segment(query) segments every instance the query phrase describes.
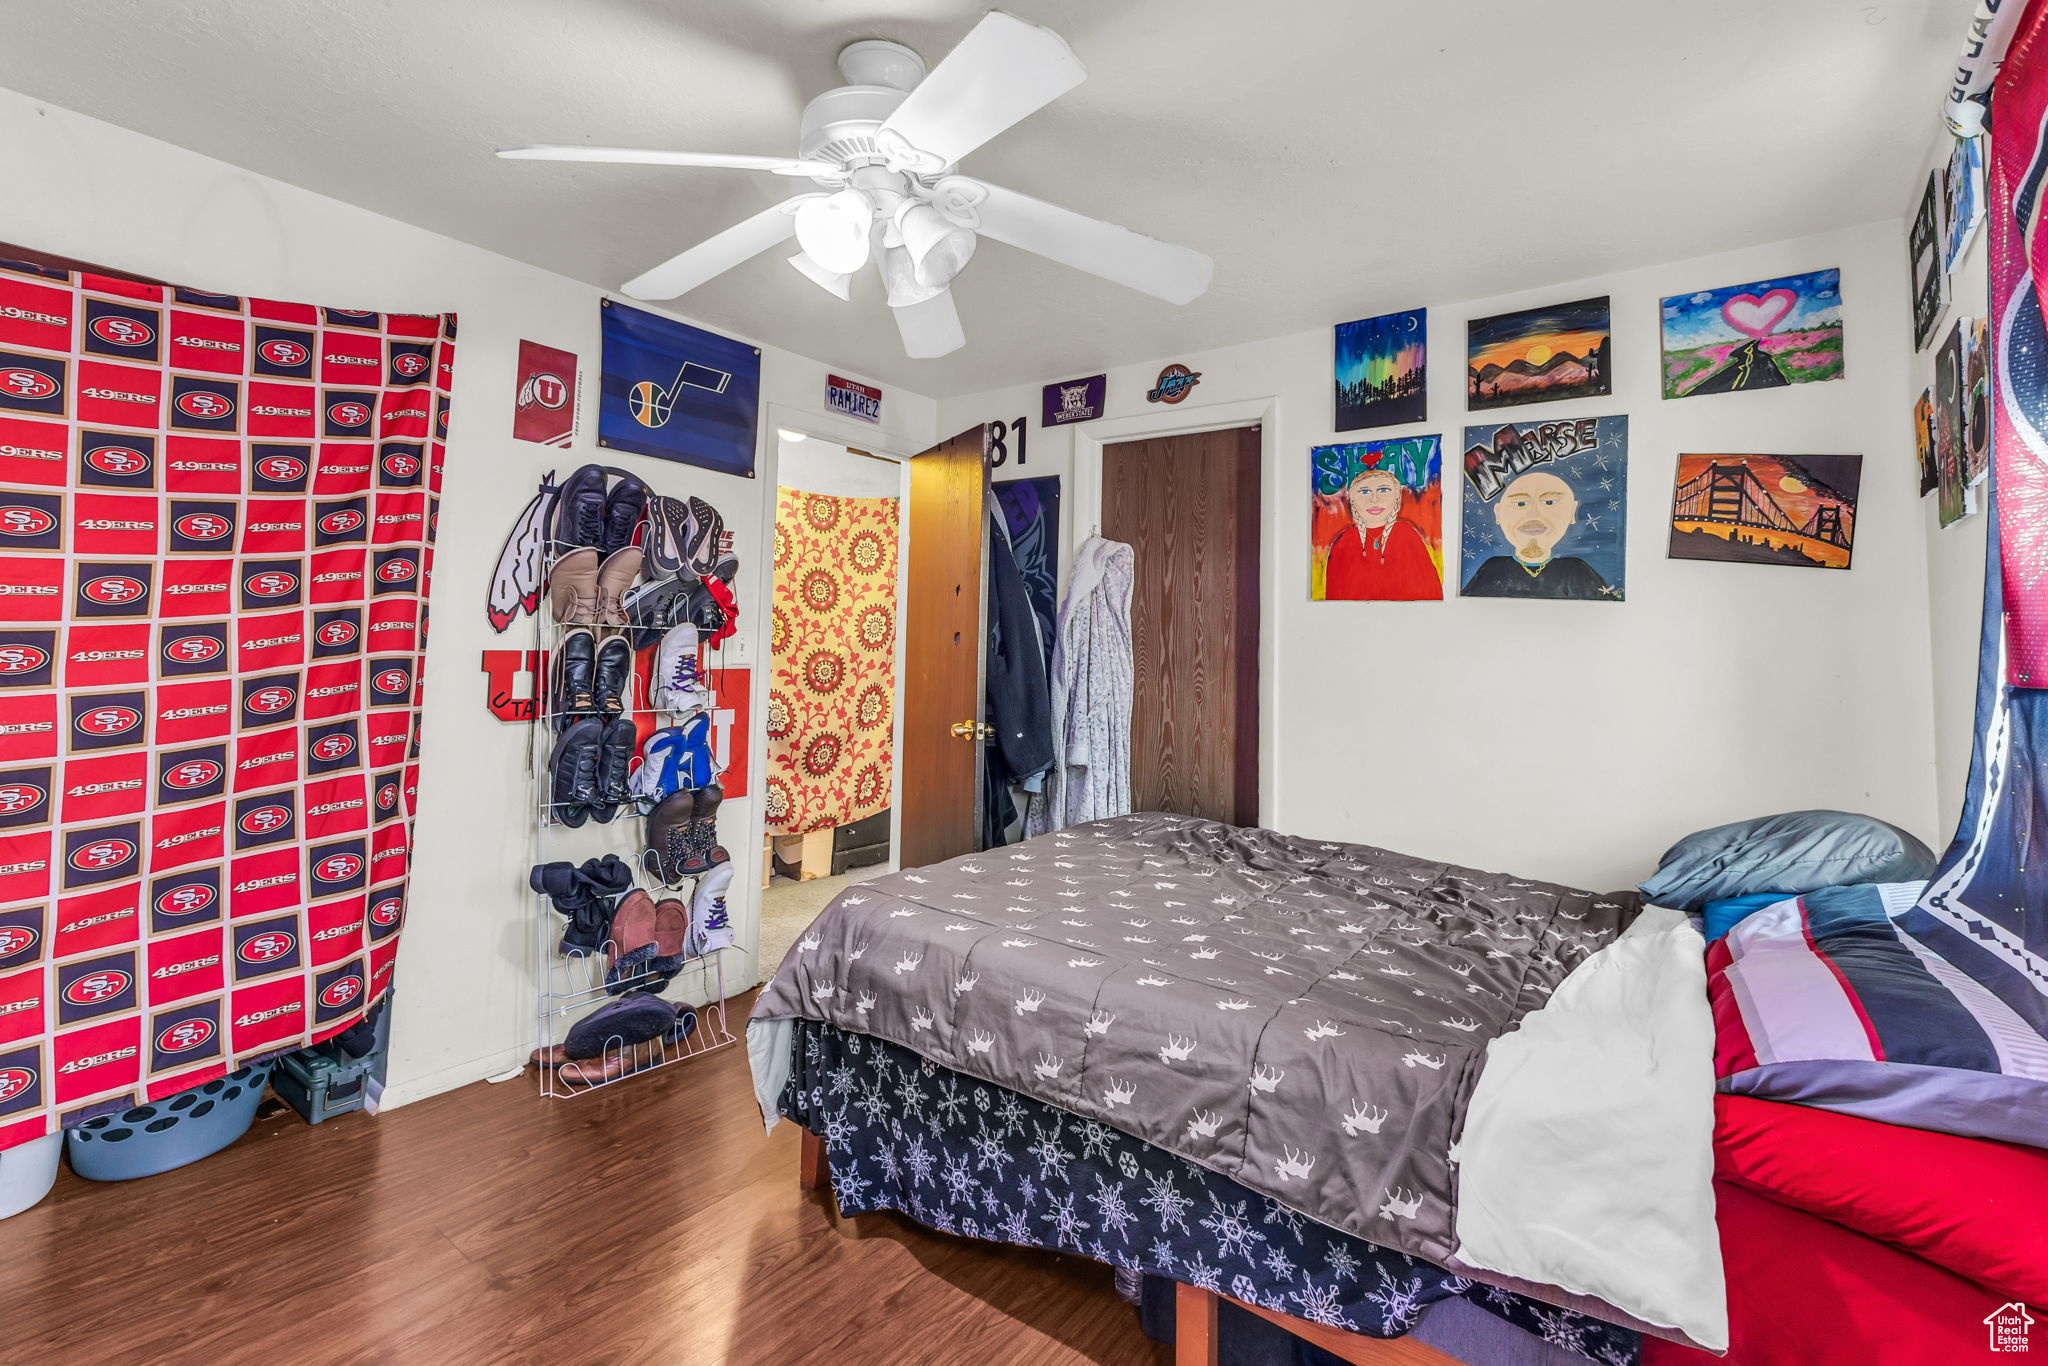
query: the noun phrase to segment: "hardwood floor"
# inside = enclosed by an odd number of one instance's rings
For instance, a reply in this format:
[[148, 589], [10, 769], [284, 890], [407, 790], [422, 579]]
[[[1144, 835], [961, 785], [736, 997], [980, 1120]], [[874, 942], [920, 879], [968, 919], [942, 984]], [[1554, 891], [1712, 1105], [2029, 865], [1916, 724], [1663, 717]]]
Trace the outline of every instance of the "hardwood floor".
[[0, 1359], [57, 1363], [502, 1363], [731, 1363], [753, 1366], [775, 1363], [1165, 1366], [1172, 1351], [1148, 1342], [1101, 1264], [935, 1234], [891, 1215], [840, 1219], [828, 1193], [798, 1187], [798, 1131], [787, 1123], [763, 1137], [740, 1046], [569, 1101], [541, 1100], [530, 1081], [475, 1085], [371, 1119], [356, 1113], [310, 1128], [290, 1112], [268, 1115], [230, 1149], [176, 1173], [104, 1186], [64, 1173], [49, 1199], [0, 1226]]

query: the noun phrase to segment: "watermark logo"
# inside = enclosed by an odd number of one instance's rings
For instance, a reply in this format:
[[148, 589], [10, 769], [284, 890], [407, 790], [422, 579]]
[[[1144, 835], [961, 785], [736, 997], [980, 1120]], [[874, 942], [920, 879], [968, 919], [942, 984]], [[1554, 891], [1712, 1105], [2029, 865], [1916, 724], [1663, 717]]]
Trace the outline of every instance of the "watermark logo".
[[1991, 1352], [2025, 1352], [2030, 1349], [2029, 1330], [2035, 1319], [2022, 1302], [2012, 1300], [1982, 1320], [1988, 1329], [1988, 1347]]

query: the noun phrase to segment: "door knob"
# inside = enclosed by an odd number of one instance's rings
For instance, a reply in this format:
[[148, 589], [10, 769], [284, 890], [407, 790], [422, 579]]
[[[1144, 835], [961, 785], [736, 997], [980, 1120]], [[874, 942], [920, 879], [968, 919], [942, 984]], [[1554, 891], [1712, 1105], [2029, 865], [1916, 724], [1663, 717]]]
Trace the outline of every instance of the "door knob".
[[966, 721], [952, 724], [949, 732], [956, 738], [973, 738], [988, 739], [994, 736], [994, 727], [986, 722]]

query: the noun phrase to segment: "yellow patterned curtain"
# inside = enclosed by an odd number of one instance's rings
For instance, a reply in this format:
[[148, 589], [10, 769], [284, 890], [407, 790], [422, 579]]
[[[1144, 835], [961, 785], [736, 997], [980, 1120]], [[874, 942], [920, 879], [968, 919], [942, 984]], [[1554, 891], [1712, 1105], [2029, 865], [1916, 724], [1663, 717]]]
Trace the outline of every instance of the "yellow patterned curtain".
[[898, 560], [898, 499], [843, 498], [779, 487], [775, 547], [766, 821], [770, 834], [800, 834], [849, 823], [887, 808], [891, 797]]

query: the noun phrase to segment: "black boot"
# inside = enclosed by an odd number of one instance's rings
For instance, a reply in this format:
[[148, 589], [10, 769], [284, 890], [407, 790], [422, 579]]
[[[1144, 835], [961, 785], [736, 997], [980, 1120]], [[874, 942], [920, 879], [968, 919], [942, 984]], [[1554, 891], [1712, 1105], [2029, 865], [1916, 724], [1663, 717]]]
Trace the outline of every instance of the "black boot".
[[632, 544], [647, 505], [648, 493], [646, 485], [638, 479], [629, 476], [619, 481], [606, 495], [602, 511], [601, 539], [598, 543], [601, 555], [608, 556], [619, 549]]
[[596, 646], [591, 688], [593, 711], [600, 716], [615, 717], [625, 711], [631, 694], [634, 657], [631, 642], [623, 635], [609, 635]]
[[583, 825], [599, 800], [598, 775], [600, 744], [604, 723], [591, 716], [574, 721], [557, 739], [551, 761], [550, 801], [555, 821], [573, 828]]
[[576, 719], [592, 715], [596, 712], [595, 675], [598, 645], [590, 630], [577, 629], [566, 632], [558, 644], [554, 657], [554, 685], [549, 705], [555, 730], [566, 731]]
[[556, 495], [552, 531], [558, 549], [581, 547], [598, 547], [602, 541], [606, 522], [605, 509], [609, 479], [605, 470], [598, 465], [584, 465], [571, 474], [561, 485]]
[[693, 817], [699, 792], [683, 789], [672, 793], [658, 803], [646, 818], [645, 846], [641, 861], [643, 869], [664, 885], [675, 886], [684, 878], [683, 866], [686, 861], [685, 835]]
[[683, 861], [679, 870], [684, 875], [701, 875], [729, 856], [718, 846], [715, 816], [723, 797], [722, 788], [714, 783], [699, 790], [692, 817], [682, 834]]
[[592, 813], [594, 819], [603, 824], [612, 820], [621, 806], [632, 807], [633, 797], [627, 785], [628, 771], [638, 749], [637, 731], [630, 717], [619, 716], [605, 723], [599, 742], [596, 781], [597, 798]]

